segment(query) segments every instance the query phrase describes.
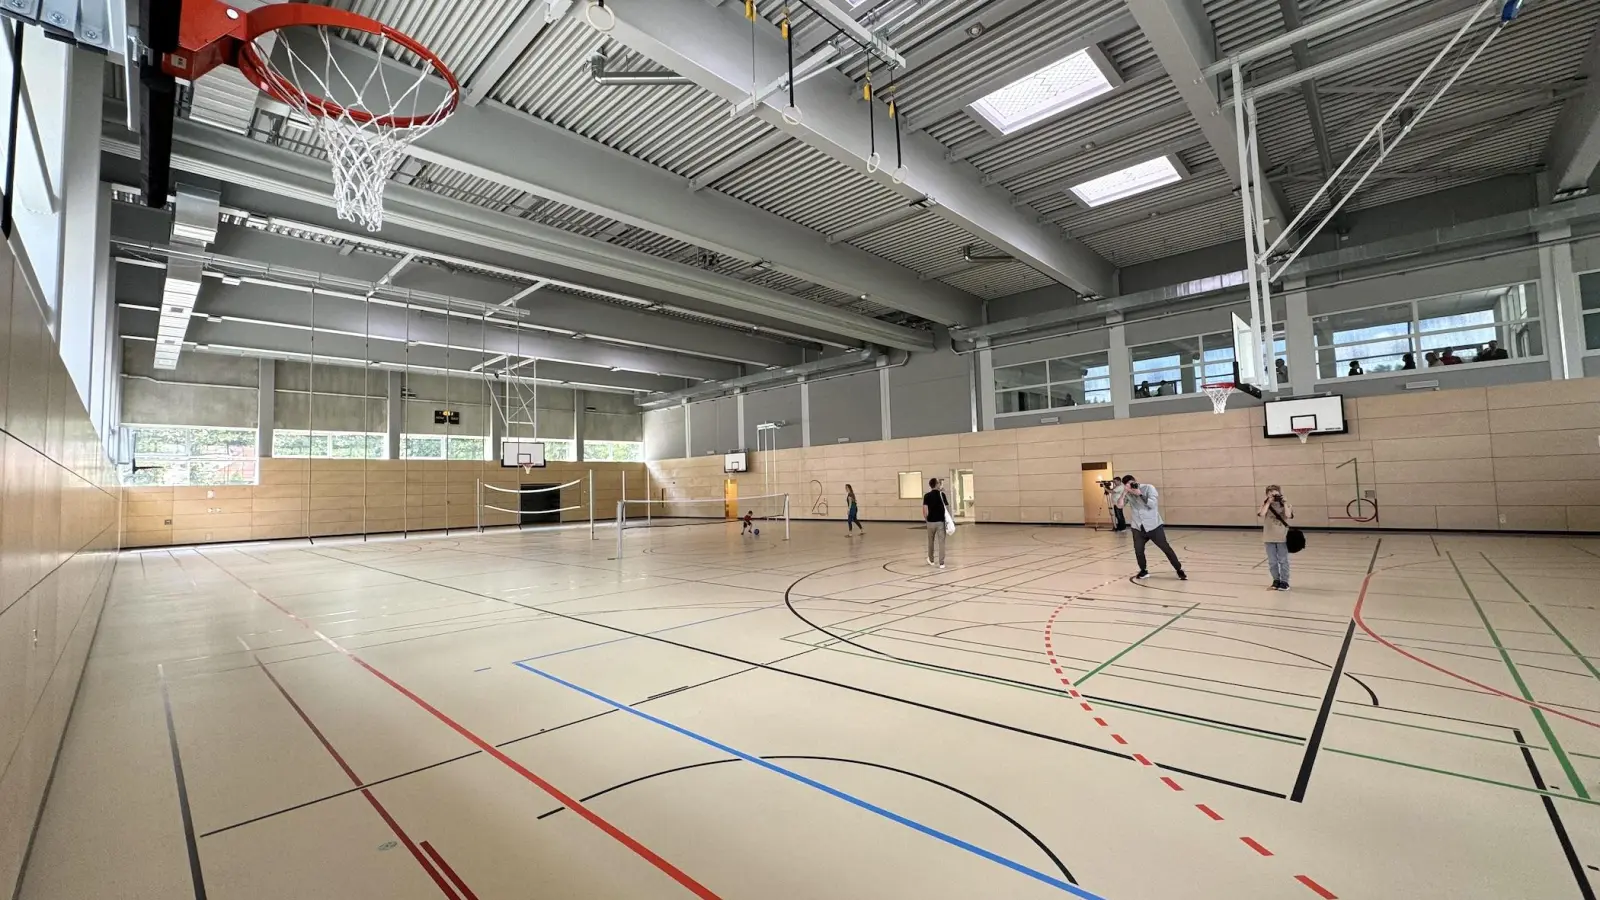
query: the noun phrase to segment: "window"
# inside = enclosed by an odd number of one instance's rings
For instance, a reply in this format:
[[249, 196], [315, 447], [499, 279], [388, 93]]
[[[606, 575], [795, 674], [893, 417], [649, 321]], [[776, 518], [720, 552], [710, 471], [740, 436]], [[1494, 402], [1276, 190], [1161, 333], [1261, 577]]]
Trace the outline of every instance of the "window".
[[257, 480], [257, 429], [137, 425], [128, 425], [133, 448], [132, 464], [122, 467], [123, 484], [133, 486], [210, 486], [255, 484]]
[[[1316, 317], [1313, 321], [1319, 378], [1327, 379], [1376, 374], [1452, 364], [1443, 362], [1447, 352], [1464, 364], [1536, 357], [1544, 355], [1536, 283], [1524, 283], [1404, 302]], [[1496, 353], [1488, 348], [1493, 341]]]
[[[1138, 400], [1198, 393], [1205, 385], [1234, 381], [1235, 352], [1232, 331], [1175, 339], [1130, 347], [1133, 399]], [[1286, 356], [1286, 340], [1281, 322], [1274, 327], [1274, 357], [1279, 360]]]
[[[11, 19], [6, 30], [23, 28], [21, 101], [15, 110], [17, 139], [13, 149], [15, 166], [13, 222], [45, 304], [53, 334], [59, 324], [57, 314], [61, 272], [63, 205], [62, 195], [70, 49], [62, 42], [49, 40], [41, 29], [23, 26]], [[9, 98], [12, 91], [11, 43], [0, 39], [0, 88]]]
[[973, 109], [1003, 134], [1009, 134], [1042, 121], [1113, 89], [1109, 66], [1088, 49], [1074, 53], [987, 95], [973, 104]]
[[403, 459], [422, 459], [470, 461], [487, 460], [487, 439], [482, 437], [449, 436], [443, 435], [409, 435], [402, 435], [401, 454]]
[[584, 461], [640, 462], [643, 458], [643, 442], [611, 441], [584, 441]]
[[1093, 353], [996, 368], [995, 375], [998, 413], [1014, 413], [1063, 408], [1110, 402], [1109, 358], [1107, 352]]
[[1172, 156], [1162, 156], [1073, 186], [1069, 189], [1085, 206], [1096, 207], [1140, 194], [1181, 180], [1184, 174]]
[[922, 471], [898, 472], [898, 498], [904, 500], [920, 500], [924, 495]]
[[1586, 339], [1586, 350], [1591, 351], [1600, 351], [1600, 271], [1582, 274], [1579, 279], [1582, 314]]
[[545, 445], [545, 461], [575, 461], [575, 442], [571, 440], [553, 440], [541, 439]]
[[273, 456], [277, 458], [362, 459], [387, 459], [387, 435], [382, 433], [336, 432], [312, 432], [280, 429], [273, 432]]

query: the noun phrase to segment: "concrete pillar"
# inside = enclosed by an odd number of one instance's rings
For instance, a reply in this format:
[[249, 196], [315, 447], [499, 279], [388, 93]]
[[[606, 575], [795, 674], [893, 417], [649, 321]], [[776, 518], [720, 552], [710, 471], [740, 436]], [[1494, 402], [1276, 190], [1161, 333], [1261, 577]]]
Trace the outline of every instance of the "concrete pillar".
[[879, 368], [880, 417], [881, 421], [881, 439], [886, 441], [891, 439], [892, 435], [890, 391], [889, 370], [886, 365]]
[[1109, 366], [1110, 391], [1114, 418], [1129, 418], [1133, 388], [1131, 358], [1126, 340], [1125, 327], [1119, 314], [1108, 317], [1109, 329]]
[[390, 371], [388, 380], [386, 396], [387, 404], [386, 429], [386, 458], [392, 460], [401, 460], [401, 436], [404, 425], [404, 405], [403, 396], [404, 376], [402, 372]]
[[1552, 379], [1580, 378], [1584, 375], [1583, 360], [1586, 344], [1578, 280], [1575, 273], [1571, 245], [1571, 230], [1569, 225], [1538, 232], [1539, 243], [1561, 242], [1539, 248], [1540, 272], [1539, 290], [1544, 349], [1549, 358]]
[[994, 430], [997, 412], [994, 369], [992, 350], [988, 348], [986, 338], [981, 342], [982, 347], [975, 355], [976, 386], [979, 416], [979, 429], [985, 431]]
[[1283, 296], [1286, 316], [1285, 354], [1290, 375], [1290, 385], [1280, 385], [1280, 390], [1302, 396], [1314, 393], [1317, 373], [1316, 337], [1309, 308], [1309, 295], [1303, 289], [1305, 285], [1304, 279], [1285, 279]]
[[258, 458], [269, 458], [273, 457], [273, 440], [275, 424], [275, 361], [270, 359], [260, 359], [258, 363]]
[[802, 380], [800, 384], [801, 411], [802, 447], [811, 447], [811, 421], [810, 406], [809, 383]]
[[[584, 461], [586, 397], [586, 392], [582, 390], [574, 390], [574, 461], [579, 462]], [[741, 421], [742, 419], [742, 405], [741, 407]]]
[[684, 419], [684, 431], [685, 441], [683, 458], [687, 458], [693, 456], [692, 424], [692, 417], [690, 403], [686, 399], [682, 404], [683, 415]]
[[746, 433], [745, 395], [742, 391], [735, 395], [736, 403], [736, 425], [738, 436], [736, 442], [736, 447], [731, 449], [748, 448], [745, 442]]

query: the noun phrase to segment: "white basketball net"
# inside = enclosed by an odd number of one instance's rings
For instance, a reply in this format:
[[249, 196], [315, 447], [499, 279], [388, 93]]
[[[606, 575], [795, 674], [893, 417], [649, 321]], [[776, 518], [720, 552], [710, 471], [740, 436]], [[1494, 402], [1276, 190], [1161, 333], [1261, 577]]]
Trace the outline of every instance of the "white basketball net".
[[1203, 388], [1204, 392], [1212, 401], [1215, 414], [1224, 414], [1227, 401], [1235, 389], [1231, 386], [1208, 386]]
[[1301, 443], [1303, 444], [1307, 443], [1308, 438], [1314, 429], [1306, 428], [1294, 428], [1293, 431]]
[[383, 35], [373, 35], [378, 59], [391, 59], [398, 49], [400, 58], [420, 61], [422, 69], [377, 63], [361, 78], [346, 72], [333, 48], [339, 39], [328, 26], [296, 26], [316, 30], [324, 56], [318, 66], [296, 52], [292, 41], [276, 40], [285, 67], [281, 68], [272, 61], [273, 31], [257, 39], [256, 47], [265, 63], [263, 74], [276, 83], [274, 95], [288, 98], [290, 108], [313, 125], [322, 142], [332, 166], [336, 212], [341, 219], [358, 223], [374, 233], [383, 225], [383, 194], [388, 182], [405, 157], [410, 145], [450, 117], [454, 95], [450, 90], [434, 105], [424, 95], [438, 92], [427, 83], [438, 69], [431, 61], [420, 58]]

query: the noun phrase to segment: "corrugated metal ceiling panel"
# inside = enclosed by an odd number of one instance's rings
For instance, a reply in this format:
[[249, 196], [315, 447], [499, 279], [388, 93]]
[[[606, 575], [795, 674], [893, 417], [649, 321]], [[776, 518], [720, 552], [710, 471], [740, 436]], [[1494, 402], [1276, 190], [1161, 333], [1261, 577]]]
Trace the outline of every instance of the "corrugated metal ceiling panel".
[[1052, 279], [1018, 260], [1004, 263], [981, 266], [941, 279], [945, 283], [987, 299], [992, 299], [1034, 289], [1055, 283]]
[[[860, 169], [844, 165], [821, 151], [800, 143], [791, 143], [765, 158], [720, 181], [719, 191], [822, 232], [831, 232], [905, 206], [908, 201], [897, 193], [879, 184]], [[893, 164], [893, 144], [883, 148], [886, 167]]]
[[1230, 240], [1242, 240], [1243, 229], [1241, 204], [1234, 198], [1223, 198], [1160, 218], [1159, 227], [1145, 220], [1085, 237], [1084, 242], [1118, 266], [1126, 266], [1218, 244]]

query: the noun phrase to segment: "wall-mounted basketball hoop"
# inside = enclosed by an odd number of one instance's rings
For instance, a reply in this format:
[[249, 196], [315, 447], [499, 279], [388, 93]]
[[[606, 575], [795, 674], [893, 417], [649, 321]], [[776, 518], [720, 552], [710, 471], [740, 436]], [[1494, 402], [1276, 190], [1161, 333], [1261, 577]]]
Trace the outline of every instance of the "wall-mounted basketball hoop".
[[[245, 13], [217, 0], [185, 0], [177, 49], [162, 56], [162, 68], [175, 78], [197, 79], [222, 65], [236, 66], [250, 82], [312, 123], [326, 148], [333, 171], [335, 208], [340, 218], [376, 231], [382, 227], [384, 187], [411, 144], [448, 119], [459, 103], [459, 84], [454, 74], [434, 53], [413, 38], [365, 16], [335, 8], [298, 3], [275, 3]], [[337, 51], [351, 31], [376, 37], [375, 55], [354, 55]], [[269, 36], [312, 31], [314, 38], [273, 41]], [[415, 66], [393, 63], [394, 55], [415, 61]], [[301, 51], [317, 51], [309, 60]]]

